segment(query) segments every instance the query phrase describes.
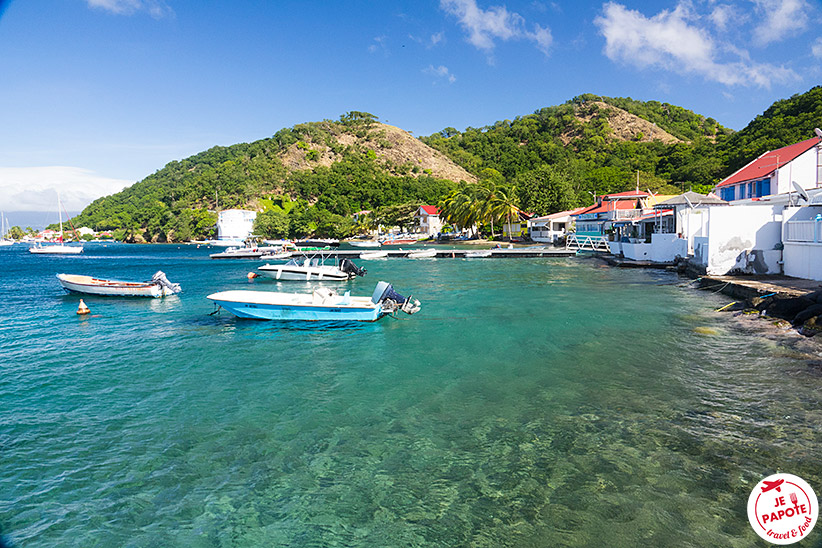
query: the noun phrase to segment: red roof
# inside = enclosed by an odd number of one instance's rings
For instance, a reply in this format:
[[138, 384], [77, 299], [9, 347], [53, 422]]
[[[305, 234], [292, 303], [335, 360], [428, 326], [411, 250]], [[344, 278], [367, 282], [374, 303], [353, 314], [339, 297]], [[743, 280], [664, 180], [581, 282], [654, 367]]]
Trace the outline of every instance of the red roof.
[[439, 211], [437, 207], [436, 206], [426, 205], [422, 205], [421, 207], [424, 212], [430, 215], [439, 215]]
[[633, 190], [624, 192], [605, 195], [604, 194], [603, 199], [623, 198], [640, 197], [644, 197], [649, 196], [649, 193], [642, 191]]
[[816, 145], [820, 143], [820, 139], [815, 137], [810, 139], [781, 148], [766, 152], [715, 186], [719, 187], [754, 180], [769, 176], [778, 168], [793, 160]]
[[632, 200], [616, 200], [612, 201], [604, 201], [572, 214], [572, 216], [576, 216], [584, 214], [601, 213], [617, 210], [627, 210], [636, 209], [636, 203]]

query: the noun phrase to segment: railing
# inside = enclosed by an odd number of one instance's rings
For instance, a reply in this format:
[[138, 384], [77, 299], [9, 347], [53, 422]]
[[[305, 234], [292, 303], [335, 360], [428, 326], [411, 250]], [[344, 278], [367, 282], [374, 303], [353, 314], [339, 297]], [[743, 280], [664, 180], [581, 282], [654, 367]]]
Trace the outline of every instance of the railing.
[[788, 221], [786, 224], [785, 241], [792, 242], [811, 242], [822, 243], [822, 222], [812, 221]]
[[574, 233], [567, 235], [566, 244], [566, 250], [585, 250], [606, 252], [610, 252], [610, 249], [607, 238], [603, 236], [588, 236], [573, 234]]

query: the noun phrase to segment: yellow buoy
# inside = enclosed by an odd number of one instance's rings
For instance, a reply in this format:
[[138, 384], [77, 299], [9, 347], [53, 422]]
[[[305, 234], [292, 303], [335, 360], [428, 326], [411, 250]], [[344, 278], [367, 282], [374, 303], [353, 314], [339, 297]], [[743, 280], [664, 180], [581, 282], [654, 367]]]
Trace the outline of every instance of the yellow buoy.
[[81, 299], [76, 313], [79, 315], [83, 315], [91, 313], [89, 309], [82, 299]]
[[247, 276], [248, 279], [250, 280], [255, 278], [259, 276], [258, 274], [253, 272], [249, 272]]

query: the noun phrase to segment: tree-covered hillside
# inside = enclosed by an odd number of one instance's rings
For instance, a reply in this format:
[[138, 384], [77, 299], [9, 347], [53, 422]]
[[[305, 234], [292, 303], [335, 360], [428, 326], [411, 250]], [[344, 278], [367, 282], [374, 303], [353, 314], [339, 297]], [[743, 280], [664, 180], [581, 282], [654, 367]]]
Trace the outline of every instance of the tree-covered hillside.
[[[593, 196], [636, 188], [638, 176], [640, 189], [664, 193], [675, 193], [689, 188], [706, 192], [722, 179], [763, 152], [812, 137], [814, 128], [822, 125], [822, 88], [816, 87], [805, 93], [776, 103], [741, 132], [735, 133], [719, 125], [715, 120], [666, 103], [637, 101], [629, 98], [614, 98], [585, 94], [558, 106], [540, 109], [534, 113], [480, 128], [470, 128], [460, 131], [449, 127], [422, 140], [480, 177], [497, 174], [517, 187], [521, 208], [540, 214], [555, 212], [560, 204], [586, 205], [593, 202]], [[642, 133], [642, 123], [651, 122], [653, 131], [664, 130], [669, 136], [663, 140]]]
[[[75, 226], [85, 225], [98, 230], [116, 230], [116, 237], [132, 241], [177, 241], [214, 237], [217, 210], [238, 207], [266, 210], [284, 217], [268, 235], [301, 237], [321, 231], [324, 236], [346, 236], [354, 227], [349, 217], [356, 212], [410, 203], [435, 203], [453, 187], [453, 181], [434, 177], [432, 171], [410, 162], [397, 164], [374, 151], [392, 148], [373, 115], [352, 111], [337, 121], [304, 124], [281, 130], [271, 138], [225, 147], [216, 147], [180, 161], [173, 162], [120, 193], [95, 200], [75, 220]], [[284, 159], [300, 166], [291, 169], [283, 163]]]
[[[444, 204], [457, 193], [464, 197], [476, 194], [460, 183], [481, 182], [489, 196], [498, 194], [513, 206], [539, 215], [593, 202], [593, 196], [636, 188], [668, 194], [691, 189], [705, 192], [722, 179], [763, 152], [813, 137], [813, 128], [822, 126], [822, 86], [777, 102], [737, 134], [719, 125], [715, 120], [666, 103], [584, 94], [560, 105], [480, 128], [447, 129], [417, 140], [401, 130], [379, 123], [372, 114], [350, 111], [336, 121], [306, 123], [278, 131], [271, 138], [225, 147], [216, 147], [169, 165], [121, 192], [95, 201], [76, 219], [74, 224], [118, 231], [115, 236], [129, 240], [172, 241], [213, 237], [217, 209], [244, 207], [260, 211], [258, 229], [262, 235], [299, 237], [309, 235], [343, 237], [381, 221], [404, 223], [417, 203]], [[351, 215], [363, 210], [378, 211], [358, 227]]]

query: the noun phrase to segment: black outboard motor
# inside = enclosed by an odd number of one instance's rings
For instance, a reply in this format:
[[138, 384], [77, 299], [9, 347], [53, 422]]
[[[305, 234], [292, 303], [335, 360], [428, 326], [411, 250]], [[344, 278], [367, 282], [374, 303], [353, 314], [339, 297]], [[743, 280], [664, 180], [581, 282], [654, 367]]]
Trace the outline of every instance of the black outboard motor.
[[339, 267], [345, 273], [349, 274], [349, 277], [358, 276], [364, 276], [366, 273], [366, 269], [356, 266], [350, 259], [344, 258], [340, 260]]
[[394, 313], [397, 309], [409, 314], [413, 314], [420, 310], [420, 302], [411, 296], [407, 298], [396, 292], [391, 284], [382, 281], [378, 283], [372, 296], [372, 302], [382, 304], [383, 310], [387, 313]]

